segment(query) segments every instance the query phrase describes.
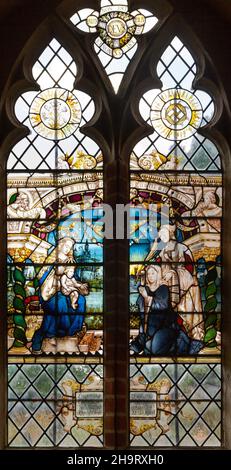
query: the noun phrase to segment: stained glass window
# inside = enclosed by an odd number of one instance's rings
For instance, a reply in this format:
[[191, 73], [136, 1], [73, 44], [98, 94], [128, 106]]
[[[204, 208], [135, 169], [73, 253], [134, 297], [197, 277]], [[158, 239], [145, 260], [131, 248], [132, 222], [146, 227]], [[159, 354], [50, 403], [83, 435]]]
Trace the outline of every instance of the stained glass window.
[[103, 194], [103, 158], [101, 150], [93, 140], [81, 132], [82, 127], [90, 121], [95, 112], [94, 100], [86, 93], [74, 88], [77, 74], [77, 67], [71, 56], [57, 40], [53, 38], [32, 67], [32, 74], [40, 90], [23, 92], [15, 103], [15, 116], [28, 132], [11, 150], [7, 163], [8, 219], [8, 365], [9, 381], [8, 402], [9, 406], [8, 443], [10, 447], [76, 447], [80, 446], [103, 447], [103, 314], [104, 310], [103, 289], [103, 226], [101, 222]]
[[[147, 72], [143, 69], [142, 56], [147, 65], [159, 28], [172, 12], [164, 1], [149, 2], [151, 11], [139, 2], [123, 0], [102, 0], [81, 8], [65, 5], [68, 15], [62, 15], [58, 6], [57, 34], [40, 53], [29, 70], [29, 61], [23, 63], [21, 69], [31, 81], [16, 83], [17, 95], [12, 106], [12, 90], [7, 111], [17, 128], [11, 142], [7, 162], [7, 294], [8, 448], [103, 448], [106, 441], [120, 443], [129, 435], [131, 448], [192, 447], [220, 447], [222, 399], [221, 394], [222, 259], [221, 240], [223, 205], [223, 176], [220, 149], [210, 129], [218, 119], [216, 85], [204, 81], [202, 90], [197, 79], [202, 76], [203, 68], [181, 37], [172, 37], [165, 49], [161, 47]], [[123, 240], [117, 252], [115, 239], [110, 246], [104, 243], [104, 179], [105, 161], [110, 162], [106, 169], [107, 189], [112, 184], [111, 202], [114, 210], [117, 196], [124, 201], [124, 194], [130, 188], [129, 259], [124, 259], [128, 240]], [[124, 318], [129, 308], [129, 355], [123, 357], [116, 342], [120, 333], [128, 334], [128, 327], [120, 323], [120, 304], [125, 305]], [[115, 290], [112, 296], [109, 285], [106, 304], [104, 287], [105, 257], [108, 271], [115, 266]], [[77, 65], [68, 49], [68, 28], [72, 54], [76, 43], [87, 69]], [[124, 179], [124, 153], [132, 141], [132, 151], [129, 157], [130, 178]], [[129, 298], [119, 290], [121, 278], [126, 277], [129, 263]], [[129, 424], [126, 436], [116, 429], [128, 418], [125, 409], [129, 392]], [[101, 110], [91, 94], [98, 87], [103, 96]], [[109, 321], [105, 322], [105, 304], [113, 311]], [[62, 22], [66, 23], [64, 28], [65, 48], [62, 42]], [[110, 264], [112, 253], [118, 253], [118, 259]], [[123, 413], [118, 407], [126, 395]], [[95, 124], [93, 134], [86, 129]], [[90, 83], [88, 73], [96, 76]], [[127, 379], [128, 366], [130, 377], [129, 385]], [[113, 167], [114, 179], [109, 174]], [[155, 78], [151, 87], [151, 75]], [[139, 105], [135, 111], [137, 96]], [[97, 141], [88, 135], [97, 136]]]
[[150, 134], [136, 144], [130, 157], [131, 225], [130, 258], [130, 427], [131, 445], [136, 447], [151, 446], [165, 447], [172, 446], [219, 446], [221, 441], [221, 231], [222, 205], [222, 175], [220, 154], [216, 144], [204, 136], [202, 129], [212, 121], [215, 111], [215, 103], [211, 94], [194, 87], [197, 65], [191, 53], [179, 38], [175, 37], [162, 54], [157, 65], [157, 73], [163, 88], [149, 90], [142, 96], [139, 106], [140, 114], [150, 129]]

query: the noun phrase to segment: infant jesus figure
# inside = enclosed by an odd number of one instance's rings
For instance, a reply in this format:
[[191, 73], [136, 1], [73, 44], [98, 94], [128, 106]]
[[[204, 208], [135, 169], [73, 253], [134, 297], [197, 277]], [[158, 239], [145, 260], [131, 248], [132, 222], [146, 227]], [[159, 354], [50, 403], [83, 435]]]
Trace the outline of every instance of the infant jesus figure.
[[61, 292], [66, 296], [70, 296], [71, 305], [73, 309], [77, 309], [78, 305], [78, 301], [79, 295], [80, 294], [84, 296], [89, 294], [89, 288], [87, 283], [83, 283], [76, 280], [74, 274], [75, 276], [75, 268], [71, 266], [68, 266], [64, 268], [64, 269], [60, 279], [61, 288]]

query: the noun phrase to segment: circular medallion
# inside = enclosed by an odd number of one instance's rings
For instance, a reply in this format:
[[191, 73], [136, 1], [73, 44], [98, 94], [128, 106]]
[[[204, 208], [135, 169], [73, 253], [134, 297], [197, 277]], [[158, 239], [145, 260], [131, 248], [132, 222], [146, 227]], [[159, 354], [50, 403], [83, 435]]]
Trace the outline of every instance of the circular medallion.
[[105, 53], [119, 60], [123, 55], [123, 53], [131, 49], [134, 45], [134, 37], [137, 27], [135, 23], [135, 18], [127, 12], [119, 11], [110, 11], [99, 17], [97, 29], [98, 29], [100, 39], [104, 44], [100, 46]]
[[137, 27], [142, 27], [144, 26], [146, 21], [145, 16], [141, 14], [137, 14], [134, 19], [134, 22]]
[[198, 99], [189, 91], [182, 89], [171, 89], [163, 92], [154, 99], [151, 108], [150, 118], [153, 126], [156, 132], [163, 137], [169, 140], [181, 140], [186, 139], [193, 135], [200, 128], [203, 116], [202, 106]]
[[115, 48], [117, 49], [113, 49], [113, 57], [118, 59], [122, 57], [123, 55], [123, 51], [119, 48]]
[[106, 30], [109, 36], [113, 39], [120, 39], [125, 35], [127, 31], [127, 27], [126, 22], [122, 19], [118, 17], [114, 18], [109, 21], [106, 26]]
[[86, 20], [88, 27], [93, 28], [95, 28], [98, 24], [98, 19], [95, 15], [91, 15], [89, 16], [88, 16]]
[[33, 101], [30, 110], [30, 121], [34, 130], [41, 136], [51, 140], [61, 140], [66, 138], [75, 132], [79, 125], [81, 120], [81, 107], [78, 100], [74, 94], [64, 89], [58, 88], [51, 88], [38, 94]]

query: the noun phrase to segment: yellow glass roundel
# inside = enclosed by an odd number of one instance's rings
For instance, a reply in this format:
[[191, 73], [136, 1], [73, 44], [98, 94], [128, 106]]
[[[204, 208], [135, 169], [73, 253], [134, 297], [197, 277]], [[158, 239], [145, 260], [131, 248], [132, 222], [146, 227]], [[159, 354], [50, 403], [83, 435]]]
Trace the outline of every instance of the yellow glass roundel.
[[81, 106], [76, 96], [69, 91], [61, 88], [52, 88], [41, 92], [35, 98], [32, 103], [30, 110], [30, 122], [35, 131], [44, 138], [52, 140], [61, 140], [66, 138], [73, 134], [79, 126], [81, 119]]
[[88, 17], [86, 21], [88, 26], [91, 27], [96, 27], [98, 24], [98, 17], [95, 16], [95, 15], [92, 15], [88, 16]]
[[199, 101], [192, 93], [187, 90], [181, 89], [169, 89], [158, 95], [152, 103], [150, 117], [152, 124], [156, 132], [163, 137], [169, 140], [182, 140], [188, 138], [198, 131], [201, 125], [203, 114], [201, 103]]
[[134, 21], [136, 26], [139, 27], [141, 27], [145, 25], [146, 20], [144, 16], [145, 15], [139, 14], [138, 13], [135, 17]]

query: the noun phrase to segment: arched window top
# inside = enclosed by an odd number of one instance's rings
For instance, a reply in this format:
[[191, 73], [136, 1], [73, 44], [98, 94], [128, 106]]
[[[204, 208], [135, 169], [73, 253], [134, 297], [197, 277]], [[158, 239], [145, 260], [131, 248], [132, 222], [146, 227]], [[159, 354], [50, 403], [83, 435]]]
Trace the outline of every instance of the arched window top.
[[54, 38], [44, 50], [35, 63], [32, 69], [32, 73], [34, 78], [39, 85], [42, 90], [56, 86], [63, 87], [71, 91], [73, 90], [75, 80], [76, 80], [77, 71], [77, 67], [72, 57], [59, 42]]
[[150, 89], [144, 93], [139, 103], [139, 112], [145, 122], [154, 129], [154, 133], [138, 142], [131, 157], [131, 169], [140, 169], [200, 171], [219, 171], [221, 167], [220, 155], [217, 147], [211, 140], [203, 136], [200, 132], [212, 122], [215, 114], [215, 102], [212, 96], [207, 92], [198, 88], [195, 81], [198, 71], [196, 62], [188, 49], [176, 35], [162, 54], [156, 66], [156, 73], [162, 84], [161, 88]]
[[53, 38], [34, 64], [32, 70], [33, 77], [40, 87], [40, 92], [30, 91], [23, 93], [15, 103], [15, 114], [19, 122], [29, 129], [30, 134], [14, 146], [8, 158], [8, 168], [13, 170], [32, 169], [40, 170], [57, 168], [62, 169], [68, 168], [85, 169], [102, 168], [102, 154], [97, 144], [91, 139], [81, 133], [81, 128], [93, 118], [95, 111], [94, 100], [85, 92], [73, 89], [77, 73], [77, 67], [71, 56], [57, 40]]
[[70, 19], [73, 24], [80, 30], [90, 33], [99, 33], [94, 43], [94, 49], [102, 65], [112, 84], [115, 93], [117, 93], [127, 68], [135, 54], [138, 48], [137, 37], [150, 31], [158, 24], [158, 18], [151, 12], [142, 7], [129, 13], [128, 1], [112, 0], [110, 1], [100, 1], [100, 11], [96, 11], [87, 8], [77, 11]]

